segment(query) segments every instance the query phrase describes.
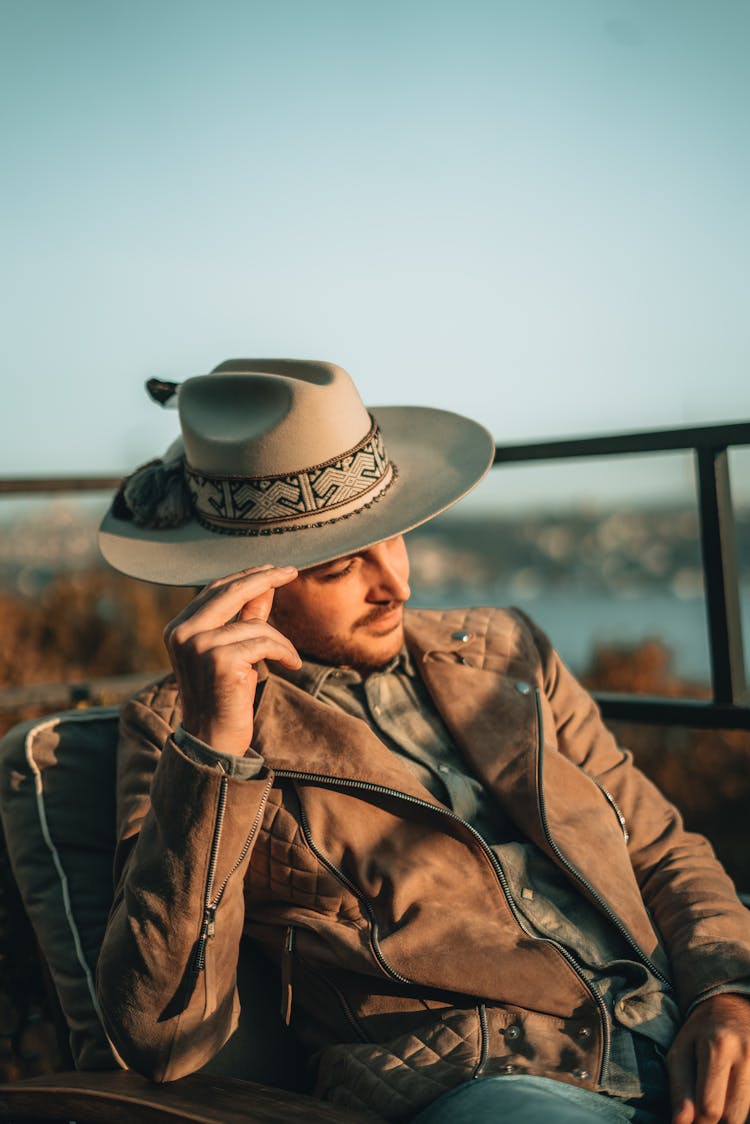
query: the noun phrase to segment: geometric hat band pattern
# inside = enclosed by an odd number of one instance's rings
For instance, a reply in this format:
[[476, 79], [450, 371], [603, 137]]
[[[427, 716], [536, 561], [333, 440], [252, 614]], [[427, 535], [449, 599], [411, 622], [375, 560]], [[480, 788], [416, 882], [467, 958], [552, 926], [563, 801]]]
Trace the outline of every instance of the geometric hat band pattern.
[[382, 496], [396, 478], [396, 468], [389, 459], [377, 423], [372, 419], [372, 425], [366, 436], [353, 448], [327, 462], [287, 474], [264, 477], [240, 477], [201, 473], [186, 465], [185, 471], [196, 517], [207, 529], [232, 534], [259, 535], [327, 524], [360, 511]]

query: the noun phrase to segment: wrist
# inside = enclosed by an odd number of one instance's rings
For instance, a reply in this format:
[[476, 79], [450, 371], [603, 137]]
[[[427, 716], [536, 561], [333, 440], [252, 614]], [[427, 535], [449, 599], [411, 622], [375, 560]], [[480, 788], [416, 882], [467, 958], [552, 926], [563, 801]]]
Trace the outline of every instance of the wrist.
[[249, 748], [252, 737], [252, 728], [243, 727], [238, 729], [215, 723], [192, 722], [184, 717], [181, 726], [182, 732], [204, 748], [212, 752], [239, 757], [243, 757]]

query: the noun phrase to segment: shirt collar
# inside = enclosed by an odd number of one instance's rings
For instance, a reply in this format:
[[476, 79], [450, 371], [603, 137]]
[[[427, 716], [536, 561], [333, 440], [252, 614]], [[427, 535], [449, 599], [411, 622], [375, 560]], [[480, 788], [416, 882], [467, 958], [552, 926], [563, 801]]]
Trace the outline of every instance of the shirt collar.
[[[360, 674], [354, 669], [329, 665], [310, 659], [304, 659], [300, 668], [292, 670], [277, 664], [273, 672], [314, 697], [319, 695], [328, 679], [335, 673], [338, 682], [353, 684], [363, 682]], [[400, 652], [386, 665], [375, 674], [402, 673], [414, 678], [414, 666], [409, 652], [404, 645]]]

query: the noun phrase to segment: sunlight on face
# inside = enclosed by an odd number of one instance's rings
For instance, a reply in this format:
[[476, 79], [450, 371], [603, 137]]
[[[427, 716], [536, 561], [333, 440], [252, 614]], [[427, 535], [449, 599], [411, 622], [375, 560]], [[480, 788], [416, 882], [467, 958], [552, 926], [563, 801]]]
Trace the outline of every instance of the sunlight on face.
[[385, 665], [397, 654], [403, 644], [403, 605], [410, 595], [408, 556], [403, 538], [399, 536], [380, 543], [363, 551], [302, 572], [293, 583], [276, 591], [270, 619], [272, 624], [291, 640], [301, 655], [330, 665], [354, 667], [364, 673]]

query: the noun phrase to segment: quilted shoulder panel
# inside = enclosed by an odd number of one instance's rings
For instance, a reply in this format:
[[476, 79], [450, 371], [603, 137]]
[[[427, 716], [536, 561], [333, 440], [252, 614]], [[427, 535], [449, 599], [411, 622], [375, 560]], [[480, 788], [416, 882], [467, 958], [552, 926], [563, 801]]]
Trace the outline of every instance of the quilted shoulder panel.
[[173, 729], [181, 722], [181, 704], [177, 685], [174, 675], [170, 674], [149, 684], [131, 697], [130, 702], [140, 704], [156, 713], [166, 725]]

